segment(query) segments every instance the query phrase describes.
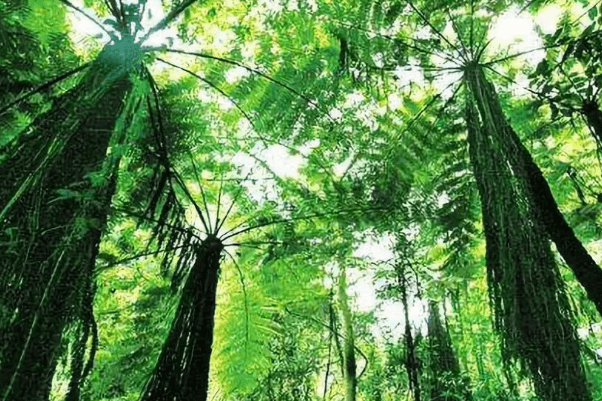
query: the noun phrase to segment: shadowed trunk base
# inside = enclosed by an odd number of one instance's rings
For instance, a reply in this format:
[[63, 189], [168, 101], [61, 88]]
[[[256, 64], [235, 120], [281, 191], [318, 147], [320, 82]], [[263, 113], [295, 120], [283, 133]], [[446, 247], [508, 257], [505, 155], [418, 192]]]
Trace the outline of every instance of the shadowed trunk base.
[[164, 344], [153, 373], [146, 386], [140, 399], [144, 401], [207, 401], [210, 360], [212, 349], [215, 308], [221, 252], [223, 248], [222, 241], [211, 235], [199, 245], [196, 251], [196, 260], [185, 282], [178, 308], [167, 339]]

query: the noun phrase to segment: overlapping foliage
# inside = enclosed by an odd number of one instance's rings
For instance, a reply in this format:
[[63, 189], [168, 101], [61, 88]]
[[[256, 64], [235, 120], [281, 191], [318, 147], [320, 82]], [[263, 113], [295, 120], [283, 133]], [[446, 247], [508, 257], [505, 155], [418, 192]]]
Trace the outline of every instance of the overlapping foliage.
[[[601, 308], [599, 228], [601, 115], [600, 110], [600, 5], [585, 2], [419, 1], [208, 1], [33, 0], [0, 3], [0, 175], [5, 183], [0, 189], [0, 315], [0, 400], [184, 400], [192, 398], [233, 400], [533, 400], [598, 399], [602, 393], [602, 372], [592, 349], [600, 346], [595, 327]], [[496, 27], [507, 17], [537, 26], [530, 35], [535, 44], [517, 50], [498, 41]], [[551, 31], [540, 22], [551, 12], [557, 22]], [[100, 32], [91, 38], [81, 26]]]

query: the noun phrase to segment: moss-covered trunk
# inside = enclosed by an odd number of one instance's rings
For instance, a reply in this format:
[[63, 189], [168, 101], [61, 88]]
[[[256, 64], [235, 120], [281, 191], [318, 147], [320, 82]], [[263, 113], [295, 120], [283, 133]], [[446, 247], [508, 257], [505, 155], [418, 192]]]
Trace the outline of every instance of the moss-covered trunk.
[[352, 313], [349, 304], [349, 299], [347, 293], [347, 287], [346, 268], [342, 266], [338, 284], [339, 294], [339, 301], [343, 319], [343, 330], [345, 334], [343, 348], [343, 357], [346, 401], [356, 401], [357, 381], [355, 350], [355, 341], [353, 329]]
[[0, 374], [0, 401], [23, 400], [34, 401], [47, 399], [56, 363], [57, 354], [65, 325], [71, 321], [79, 308], [76, 304], [92, 279], [92, 272], [102, 230], [108, 216], [111, 198], [115, 188], [115, 175], [106, 171], [95, 181], [91, 175], [102, 171], [111, 137], [125, 97], [131, 87], [129, 73], [133, 67], [135, 46], [129, 41], [129, 46], [122, 43], [106, 47], [79, 83], [58, 99], [50, 110], [36, 119], [24, 134], [0, 155], [0, 239]]
[[416, 352], [417, 344], [413, 335], [409, 315], [409, 307], [407, 285], [407, 281], [401, 266], [397, 266], [396, 271], [398, 284], [401, 295], [404, 317], [404, 340], [406, 352], [405, 365], [408, 376], [409, 388], [413, 395], [414, 401], [421, 401], [420, 370], [420, 364]]
[[533, 176], [535, 166], [528, 154], [504, 116], [492, 84], [487, 81], [480, 67], [475, 65], [466, 69], [465, 76], [467, 91], [467, 120], [470, 157], [481, 200], [486, 246], [487, 273], [491, 300], [494, 307], [496, 326], [502, 336], [502, 349], [505, 360], [516, 359], [531, 373], [537, 395], [545, 401], [563, 401], [592, 400], [587, 388], [568, 302], [548, 238], [549, 229], [544, 220], [541, 201], [533, 192], [536, 180]]
[[462, 376], [459, 363], [452, 345], [451, 340], [446, 327], [443, 323], [440, 316], [439, 307], [434, 301], [429, 301], [429, 314], [427, 322], [429, 353], [429, 377], [430, 397], [431, 401], [455, 401], [460, 400], [471, 401], [472, 397], [467, 380]]
[[207, 401], [210, 361], [212, 349], [215, 307], [221, 254], [223, 246], [217, 238], [211, 236], [198, 246], [195, 262], [186, 280], [172, 326], [164, 344], [153, 373], [146, 385], [141, 397], [142, 401]]

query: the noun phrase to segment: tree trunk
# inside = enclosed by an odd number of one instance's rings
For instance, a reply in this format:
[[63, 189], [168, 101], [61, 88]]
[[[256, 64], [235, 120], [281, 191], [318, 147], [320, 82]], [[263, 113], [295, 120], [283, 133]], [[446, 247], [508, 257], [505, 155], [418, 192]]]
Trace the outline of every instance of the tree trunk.
[[472, 401], [472, 395], [465, 380], [460, 371], [460, 366], [451, 342], [447, 329], [442, 322], [438, 305], [433, 301], [429, 301], [429, 314], [427, 325], [429, 343], [430, 387], [431, 401], [455, 401], [459, 400]]
[[88, 287], [83, 295], [80, 312], [81, 318], [76, 332], [80, 337], [75, 339], [72, 345], [71, 360], [70, 366], [71, 376], [67, 393], [65, 397], [65, 401], [79, 401], [82, 384], [86, 377], [88, 366], [84, 366], [85, 354], [88, 338], [92, 335], [93, 339], [93, 343], [88, 362], [86, 365], [90, 365], [93, 361], [95, 349], [94, 338], [95, 333], [91, 333], [95, 328], [95, 323], [93, 313], [93, 305], [96, 288], [92, 280], [89, 280]]
[[356, 401], [357, 381], [355, 350], [352, 315], [347, 294], [346, 269], [343, 265], [339, 278], [339, 300], [343, 318], [343, 329], [345, 336], [343, 348], [344, 360], [344, 375], [346, 391], [346, 401]]
[[[544, 225], [549, 236], [555, 244], [558, 251], [572, 271], [579, 282], [586, 292], [588, 297], [595, 305], [598, 311], [602, 317], [602, 270], [590, 255], [567, 222], [560, 211], [547, 182], [538, 166], [534, 162], [530, 154], [520, 141], [517, 135], [512, 131], [513, 135], [508, 137], [512, 142], [513, 151], [516, 156], [516, 163], [522, 165], [527, 175], [529, 189], [538, 208], [538, 216]], [[602, 138], [602, 114], [596, 105], [594, 110], [587, 113], [587, 119], [598, 138]]]
[[0, 156], [0, 181], [4, 184], [0, 191], [0, 249], [4, 255], [0, 263], [0, 307], [4, 315], [0, 320], [0, 400], [47, 400], [63, 330], [79, 308], [75, 304], [92, 278], [92, 270], [115, 187], [114, 176], [105, 177], [98, 182], [91, 182], [91, 174], [102, 170], [110, 140], [125, 97], [132, 86], [128, 76], [134, 66], [135, 54], [130, 52], [136, 49], [130, 41], [130, 47], [123, 43], [106, 46], [78, 85], [62, 96], [48, 112], [36, 119], [26, 132]]
[[[544, 226], [548, 236], [555, 244], [558, 251], [572, 271], [579, 282], [586, 292], [589, 298], [595, 305], [598, 311], [602, 316], [602, 270], [589, 254], [566, 221], [559, 209], [548, 184], [541, 171], [508, 123], [503, 118], [503, 127], [499, 127], [506, 132], [507, 147], [506, 153], [510, 163], [521, 168], [527, 179], [527, 185], [531, 198], [536, 206], [535, 213]], [[590, 110], [588, 120], [602, 136], [602, 114]], [[492, 113], [503, 116], [499, 103], [492, 106]], [[491, 87], [492, 93], [496, 93], [490, 83], [486, 83]]]
[[404, 310], [404, 336], [406, 351], [405, 363], [408, 376], [409, 387], [413, 394], [414, 401], [421, 401], [420, 373], [420, 368], [418, 359], [416, 355], [416, 344], [412, 332], [409, 317], [409, 304], [407, 294], [407, 281], [400, 266], [396, 268], [398, 284], [401, 294], [401, 299]]
[[[474, 65], [466, 68], [465, 77], [467, 88], [467, 119], [470, 157], [481, 199], [486, 245], [487, 273], [491, 300], [494, 307], [496, 327], [502, 335], [502, 352], [505, 363], [516, 358], [531, 373], [537, 395], [545, 401], [566, 401], [591, 400], [580, 359], [579, 349], [569, 305], [547, 236], [558, 235], [559, 230], [553, 230], [549, 221], [553, 206], [558, 211], [545, 180], [503, 115], [493, 85], [487, 81], [480, 66]], [[534, 191], [536, 182], [540, 189], [547, 189], [548, 198]], [[542, 199], [550, 199], [552, 203], [542, 204]]]
[[221, 251], [224, 247], [216, 237], [211, 236], [198, 246], [196, 253], [196, 260], [186, 280], [176, 314], [167, 339], [163, 346], [152, 376], [146, 385], [141, 397], [142, 401], [207, 401], [210, 361], [212, 349], [214, 320]]

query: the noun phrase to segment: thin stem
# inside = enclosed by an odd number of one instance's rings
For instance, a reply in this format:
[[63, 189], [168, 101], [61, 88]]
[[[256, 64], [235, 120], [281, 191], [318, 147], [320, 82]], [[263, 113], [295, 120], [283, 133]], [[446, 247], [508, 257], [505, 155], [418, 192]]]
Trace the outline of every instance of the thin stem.
[[541, 93], [524, 86], [520, 85], [513, 79], [499, 72], [489, 65], [484, 65], [484, 69], [485, 68], [495, 73], [508, 81], [517, 85], [527, 91], [537, 96], [545, 99], [550, 100], [549, 98], [545, 96]]
[[431, 129], [435, 127], [436, 124], [443, 115], [448, 106], [451, 104], [462, 85], [458, 85], [453, 91], [451, 96], [450, 97], [445, 103], [436, 113], [436, 117], [430, 125]]
[[278, 241], [246, 241], [248, 242], [236, 243], [231, 243], [223, 246], [235, 246], [250, 245], [248, 244], [255, 245], [283, 245], [287, 244], [286, 242]]
[[[306, 315], [291, 311], [286, 305], [285, 307], [285, 312], [303, 318], [309, 319], [326, 328], [331, 332], [333, 332], [331, 326], [314, 317]], [[358, 380], [366, 371], [369, 364], [369, 361], [366, 355], [361, 350], [358, 346], [354, 344], [353, 347], [362, 357], [365, 361], [365, 366], [357, 377]], [[336, 337], [346, 341], [346, 337], [335, 330], [333, 334]]]
[[103, 270], [125, 263], [135, 260], [142, 257], [156, 255], [163, 252], [168, 252], [175, 249], [179, 249], [185, 247], [185, 245], [178, 245], [180, 246], [175, 246], [168, 249], [167, 248], [156, 250], [150, 252], [146, 252], [139, 254], [110, 263], [100, 267], [96, 270]]
[[[144, 220], [155, 223], [158, 223], [158, 220], [150, 218], [135, 212], [130, 211], [126, 209], [113, 208], [111, 212], [116, 212], [131, 217]], [[164, 223], [165, 226], [171, 229], [182, 232], [187, 234], [190, 233], [190, 229], [184, 229], [180, 227], [170, 224]], [[208, 234], [208, 233], [195, 227], [191, 227], [192, 229], [197, 231], [203, 234]], [[192, 235], [200, 241], [204, 240], [199, 235], [194, 234]]]
[[58, 0], [58, 1], [71, 8], [78, 12], [84, 16], [98, 26], [106, 33], [112, 38], [115, 38], [115, 35], [107, 30], [103, 25], [94, 18], [88, 14], [83, 10], [71, 3], [70, 1], [66, 0]]
[[[480, 62], [482, 56], [489, 45], [493, 40], [493, 39], [488, 40], [490, 41], [485, 42], [481, 48], [477, 48], [477, 53], [473, 61], [478, 62]], [[482, 39], [483, 41], [485, 38], [485, 32]]]
[[161, 58], [157, 57], [157, 60], [186, 72], [191, 75], [197, 78], [211, 87], [217, 91], [231, 102], [241, 113], [249, 122], [251, 126], [255, 129], [255, 126], [252, 120], [246, 111], [231, 97], [220, 88], [208, 80], [189, 70], [183, 67], [176, 65], [165, 60]]
[[[188, 189], [183, 179], [179, 173], [172, 167], [171, 171], [176, 179], [176, 181], [192, 204], [200, 218], [203, 225], [206, 226], [206, 223], [202, 213], [201, 209]], [[209, 225], [206, 229], [208, 234], [212, 233]]]
[[233, 232], [236, 228], [225, 233], [221, 239], [224, 241], [235, 236], [248, 232], [257, 228], [260, 228], [276, 224], [289, 222], [303, 220], [308, 220], [313, 218], [322, 217], [341, 215], [341, 214], [357, 212], [363, 212], [381, 210], [385, 209], [381, 207], [379, 208], [358, 209], [350, 210], [343, 210], [338, 212], [328, 213], [317, 213], [312, 215], [293, 217], [285, 219], [280, 219], [257, 224], [237, 231]]
[[[211, 229], [207, 224], [203, 215], [202, 211], [188, 190], [182, 178], [171, 164], [167, 155], [166, 142], [165, 135], [163, 127], [161, 111], [159, 103], [158, 90], [155, 81], [147, 68], [146, 70], [149, 78], [151, 89], [154, 95], [155, 105], [158, 115], [159, 129], [161, 136], [161, 144], [158, 143], [162, 150], [161, 154], [164, 166], [169, 176], [174, 176], [177, 182], [191, 202], [196, 210], [207, 233], [210, 233]], [[175, 195], [175, 191], [172, 186], [172, 191], [174, 192], [174, 196], [177, 201], [177, 196]], [[171, 186], [171, 179], [168, 179], [169, 182]]]
[[176, 18], [190, 6], [198, 0], [187, 0], [173, 10], [164, 18], [160, 21], [146, 33], [140, 41], [140, 44], [144, 42], [154, 33], [166, 27]]
[[599, 0], [586, 10], [578, 17], [573, 21], [571, 23], [572, 26], [575, 26], [581, 19], [582, 18], [589, 13], [592, 9], [597, 7], [602, 1], [600, 0]]
[[470, 17], [470, 28], [469, 41], [471, 58], [474, 60], [475, 55], [474, 40], [474, 0], [470, 0], [470, 10], [471, 8]]
[[43, 91], [49, 88], [53, 85], [59, 82], [84, 69], [92, 64], [90, 61], [70, 71], [64, 73], [44, 83], [32, 90], [19, 97], [5, 106], [0, 110], [0, 115], [4, 114], [7, 110], [31, 96], [35, 94]]
[[244, 298], [245, 318], [245, 335], [246, 345], [249, 344], [250, 339], [249, 338], [250, 331], [249, 330], [249, 316], [248, 297], [245, 284], [244, 277], [242, 270], [239, 265], [236, 261], [234, 257], [225, 248], [224, 251], [232, 260], [239, 274], [239, 278], [241, 285], [243, 293]]
[[[211, 55], [203, 53], [193, 52], [189, 52], [181, 50], [173, 49], [166, 49], [167, 52], [182, 54], [200, 57], [214, 60], [240, 67], [248, 71], [256, 74], [268, 80], [273, 83], [286, 89], [303, 99], [310, 104], [316, 108], [320, 109], [319, 105], [314, 101], [309, 98], [287, 84], [275, 79], [268, 75], [262, 72], [257, 69], [247, 66], [239, 62], [233, 60]], [[332, 121], [337, 122], [326, 113], [325, 113]]]
[[532, 0], [528, 2], [524, 7], [520, 9], [516, 16], [518, 17], [519, 15], [527, 9], [534, 3], [539, 0]]
[[581, 103], [585, 102], [585, 100], [578, 89], [577, 88], [573, 80], [570, 76], [570, 75], [566, 73], [566, 72], [562, 66], [562, 64], [559, 64], [558, 66], [560, 70], [565, 76], [568, 80], [573, 88], [574, 88], [577, 95], [578, 97], [579, 95], [580, 101]]
[[[125, 25], [124, 21], [122, 17], [122, 10], [117, 4], [115, 0], [105, 0], [105, 3], [109, 9], [112, 15], [115, 17], [120, 29], [124, 29]], [[121, 0], [120, 3], [121, 5]]]
[[226, 244], [222, 246], [227, 247], [232, 247], [236, 246], [238, 247], [254, 249], [260, 250], [264, 250], [266, 249], [259, 246], [255, 246], [242, 243], [239, 244]]
[[429, 108], [439, 99], [440, 99], [442, 94], [453, 85], [459, 81], [456, 80], [446, 86], [442, 91], [438, 93], [430, 99], [427, 103], [418, 113], [408, 124], [404, 130], [397, 136], [396, 141], [399, 141], [404, 133], [408, 131], [412, 126], [426, 111]]
[[[417, 39], [407, 38], [396, 38], [389, 35], [383, 34], [364, 28], [358, 27], [342, 21], [335, 20], [335, 22], [346, 27], [374, 35], [394, 42], [408, 48], [427, 55], [433, 55], [432, 51], [418, 47], [419, 46], [408, 44], [402, 40], [412, 40], [417, 43]], [[441, 50], [439, 50], [447, 56], [447, 60], [452, 62], [457, 63], [454, 59], [454, 55]]]
[[422, 12], [416, 7], [414, 5], [410, 0], [405, 0], [410, 6], [420, 17], [431, 29], [432, 31], [444, 41], [453, 49], [459, 54], [461, 59], [466, 62], [466, 61], [462, 54], [457, 47], [453, 44], [440, 32], [435, 28]]
[[505, 61], [528, 54], [535, 51], [542, 50], [546, 50], [552, 48], [558, 47], [563, 45], [566, 43], [563, 41], [552, 45], [548, 45], [528, 50], [520, 52], [507, 56], [482, 64], [480, 65], [485, 66], [486, 66]]
[[[396, 68], [392, 68], [388, 71], [403, 70], [410, 70], [414, 68], [419, 68], [425, 71], [441, 72], [448, 71], [452, 71], [457, 72], [462, 71], [462, 67], [458, 64], [458, 67], [433, 67], [425, 66], [418, 64], [405, 63], [404, 65], [398, 65], [394, 67]], [[366, 66], [374, 69], [383, 70], [383, 68], [376, 67], [370, 66]], [[441, 57], [436, 54], [431, 54], [436, 57]]]
[[[447, 4], [446, 6], [446, 12], [452, 24], [452, 26], [454, 30], [455, 31], [461, 46], [464, 53], [466, 55], [470, 55], [463, 41], [461, 32], [453, 17], [449, 8]], [[466, 60], [466, 56], [462, 58]]]
[[206, 198], [202, 183], [201, 182], [199, 174], [195, 164], [193, 155], [191, 151], [189, 151], [189, 157], [190, 155], [191, 162], [193, 169], [194, 174], [200, 189], [203, 203], [207, 217], [208, 225], [212, 226], [210, 215], [208, 208], [208, 204]]
[[214, 234], [217, 235], [218, 231], [218, 226], [220, 223], [220, 218], [219, 213], [220, 215], [221, 199], [224, 181], [223, 180], [224, 174], [222, 171], [222, 180], [220, 180], [220, 186], [218, 192], [217, 209], [216, 214], [216, 218]]
[[[246, 181], [253, 170], [251, 169], [250, 169], [246, 177], [241, 181], [239, 185], [239, 189], [237, 192], [223, 218], [219, 223], [219, 225], [216, 229], [216, 233], [220, 233], [219, 232], [230, 213], [233, 207], [236, 203], [243, 189], [242, 183]], [[225, 180], [222, 180], [222, 184], [223, 182]]]

